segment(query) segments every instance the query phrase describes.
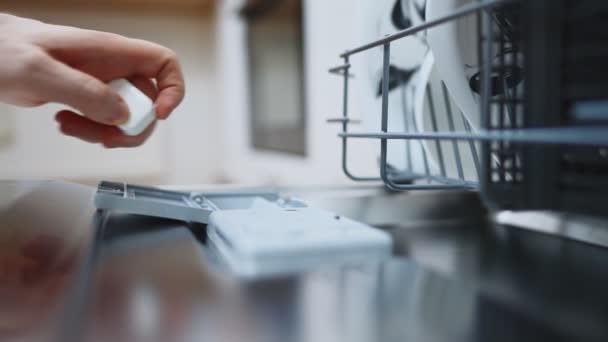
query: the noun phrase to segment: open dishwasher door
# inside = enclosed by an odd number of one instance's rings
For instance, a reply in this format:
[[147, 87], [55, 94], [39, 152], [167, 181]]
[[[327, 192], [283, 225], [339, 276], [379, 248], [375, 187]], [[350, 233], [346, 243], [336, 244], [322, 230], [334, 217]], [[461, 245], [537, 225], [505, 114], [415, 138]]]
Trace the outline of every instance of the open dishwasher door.
[[[384, 261], [337, 265], [318, 264], [315, 268], [295, 273], [244, 279], [215, 262], [213, 250], [192, 233], [204, 228], [180, 221], [120, 213], [107, 213], [94, 228], [85, 228], [99, 216], [92, 211], [93, 190], [64, 183], [29, 184], [31, 191], [15, 190], [14, 183], [1, 183], [3, 204], [2, 228], [9, 227], [8, 222], [41, 222], [33, 232], [63, 231], [64, 241], [82, 241], [58, 246], [80, 246], [79, 253], [63, 253], [72, 249], [59, 248], [43, 257], [39, 268], [23, 262], [12, 274], [4, 267], [0, 311], [4, 316], [0, 330], [3, 340], [114, 341], [153, 340], [189, 341], [196, 340], [233, 341], [246, 338], [251, 341], [421, 341], [539, 341], [602, 341], [608, 337], [608, 311], [598, 303], [606, 302], [608, 250], [547, 234], [492, 224], [483, 210], [475, 213], [473, 204], [480, 201], [473, 193], [447, 195], [448, 201], [437, 201], [437, 193], [397, 194], [373, 188], [350, 190], [290, 191], [318, 207], [347, 216], [365, 207], [355, 219], [380, 227], [391, 236], [395, 247], [391, 257]], [[39, 255], [50, 250], [33, 238], [33, 254], [30, 249], [13, 248], [16, 254], [4, 248], [0, 260], [5, 267], [13, 255]], [[65, 198], [64, 203], [44, 208], [24, 203], [43, 203], [58, 196]], [[12, 241], [29, 241], [11, 232]], [[32, 277], [22, 277], [26, 269]]]

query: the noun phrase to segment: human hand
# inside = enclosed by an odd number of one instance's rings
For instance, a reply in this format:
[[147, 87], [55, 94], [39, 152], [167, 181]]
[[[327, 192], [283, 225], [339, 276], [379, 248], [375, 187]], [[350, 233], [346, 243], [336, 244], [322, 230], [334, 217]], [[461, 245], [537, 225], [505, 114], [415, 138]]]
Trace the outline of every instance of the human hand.
[[180, 65], [175, 54], [170, 50], [154, 43], [123, 37], [115, 34], [47, 24], [38, 21], [0, 14], [0, 101], [21, 106], [37, 106], [52, 102], [64, 104], [82, 113], [84, 117], [68, 109], [57, 113], [56, 118], [63, 133], [91, 143], [100, 143], [107, 147], [132, 147], [141, 145], [153, 131], [154, 124], [137, 137], [125, 136], [116, 126], [127, 121], [129, 113], [126, 102], [105, 83], [118, 78], [126, 78], [154, 100], [157, 118], [165, 120], [184, 98], [185, 87]]

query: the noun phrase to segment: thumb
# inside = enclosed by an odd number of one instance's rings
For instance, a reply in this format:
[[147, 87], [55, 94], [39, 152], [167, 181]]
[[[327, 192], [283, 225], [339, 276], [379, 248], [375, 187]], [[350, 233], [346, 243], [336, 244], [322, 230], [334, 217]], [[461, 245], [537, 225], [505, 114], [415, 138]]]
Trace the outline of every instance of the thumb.
[[55, 102], [67, 105], [78, 111], [88, 118], [99, 123], [110, 125], [116, 125], [121, 124], [127, 121], [129, 116], [129, 110], [127, 105], [121, 97], [107, 85], [94, 77], [72, 68], [67, 65], [50, 58], [48, 62], [41, 72], [37, 73], [35, 77], [37, 91], [45, 97], [48, 102]]

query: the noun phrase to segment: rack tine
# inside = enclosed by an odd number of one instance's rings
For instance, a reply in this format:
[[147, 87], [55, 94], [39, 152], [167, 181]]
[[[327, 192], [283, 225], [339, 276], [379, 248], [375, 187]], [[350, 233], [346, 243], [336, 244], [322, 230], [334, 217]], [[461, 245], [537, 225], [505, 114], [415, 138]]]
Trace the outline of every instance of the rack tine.
[[[406, 100], [407, 92], [407, 87], [401, 87], [402, 106], [405, 112], [404, 123], [404, 129], [406, 132], [410, 132], [409, 125], [409, 121], [412, 113], [407, 110], [407, 98]], [[411, 143], [408, 139], [405, 142], [406, 152], [407, 170], [411, 172], [413, 171], [413, 164], [411, 154]]]
[[480, 51], [483, 51], [483, 55], [482, 59], [483, 63], [482, 69], [487, 72], [482, 72], [481, 83], [481, 118], [482, 128], [487, 129], [491, 127], [491, 120], [490, 122], [491, 110], [490, 102], [491, 94], [491, 76], [493, 53], [493, 24], [489, 14], [482, 15], [484, 25], [479, 24], [480, 32], [485, 32], [485, 34], [482, 33], [484, 43]]
[[[505, 122], [501, 125], [503, 130], [506, 127], [510, 128], [514, 128], [514, 116], [513, 112], [514, 108], [514, 104], [510, 102], [510, 91], [508, 87], [506, 79], [503, 78], [503, 86], [505, 90], [504, 96], [507, 101], [506, 106], [501, 106], [501, 108], [506, 107], [507, 113], [506, 118], [510, 122]], [[512, 182], [514, 180], [514, 176], [512, 170], [507, 171], [506, 169], [507, 161], [510, 161], [511, 165], [515, 166], [515, 159], [513, 156], [507, 158], [501, 157], [500, 164], [504, 167], [500, 167], [500, 174], [502, 178], [500, 179]], [[506, 145], [503, 141], [502, 148], [506, 148]]]
[[[500, 64], [498, 69], [499, 73], [499, 79], [502, 79], [503, 94], [500, 97], [503, 101], [507, 99], [508, 95], [507, 94], [508, 89], [506, 80], [504, 76], [506, 72], [505, 54], [503, 53], [505, 44], [504, 35], [498, 34], [499, 49], [500, 57]], [[499, 112], [498, 125], [499, 129], [504, 130], [506, 126], [506, 120], [505, 112], [506, 106], [500, 104], [499, 108]], [[508, 176], [504, 167], [499, 167], [499, 181], [502, 183], [507, 180]], [[499, 154], [498, 159], [498, 165], [505, 165], [505, 156]], [[501, 150], [505, 149], [507, 143], [503, 142], [500, 142]], [[490, 74], [493, 70], [489, 70]], [[490, 113], [491, 116], [494, 113]]]
[[[499, 79], [502, 78], [503, 84], [500, 86], [506, 86], [506, 80], [501, 76], [504, 76], [506, 72], [505, 58], [504, 49], [504, 37], [499, 34], [499, 50], [498, 50], [500, 66], [497, 68], [499, 73]], [[500, 129], [504, 129], [505, 120], [505, 106], [501, 105], [499, 111], [499, 117], [498, 124]], [[506, 98], [506, 87], [505, 87], [502, 95], [503, 99]], [[494, 69], [489, 69], [487, 72], [492, 73]]]
[[349, 70], [352, 64], [346, 63], [345, 64], [331, 68], [327, 71], [331, 74], [340, 75], [338, 76], [343, 76], [345, 75], [350, 78], [353, 78], [354, 76], [353, 74], [349, 73]]
[[[491, 118], [491, 106], [490, 102], [491, 92], [491, 72], [493, 53], [493, 24], [489, 14], [481, 11], [478, 14], [478, 20], [477, 24], [480, 36], [478, 54], [481, 70], [485, 70], [481, 75], [481, 85], [480, 120], [482, 129], [489, 131], [492, 129]], [[482, 158], [480, 183], [482, 193], [488, 185], [487, 182], [497, 161], [492, 152], [484, 152], [491, 151], [491, 145], [488, 141], [481, 145], [483, 149]]]
[[[429, 165], [427, 152], [424, 146], [422, 141], [418, 141], [418, 144], [421, 150], [423, 158], [423, 162], [424, 166], [426, 179], [427, 179], [429, 183], [431, 182], [431, 178], [430, 169]], [[419, 127], [417, 121], [415, 114], [414, 116], [413, 114], [412, 118], [414, 125], [414, 127]], [[412, 90], [412, 94], [416, 92], [416, 87], [415, 86]]]
[[[473, 158], [478, 178], [478, 180], [481, 180], [480, 163], [478, 153], [474, 141], [470, 140], [469, 143], [470, 150]], [[463, 113], [460, 110], [461, 118], [462, 118], [464, 127], [466, 132], [471, 133], [472, 131], [471, 127]]]
[[[383, 65], [382, 90], [382, 100], [381, 123], [381, 128], [382, 132], [386, 133], [388, 129], [388, 114], [389, 104], [388, 97], [389, 89], [390, 67], [390, 43], [385, 43], [383, 51]], [[387, 170], [387, 139], [381, 139], [381, 154], [380, 173], [382, 180], [386, 183], [390, 183]]]
[[328, 123], [342, 123], [359, 124], [361, 123], [361, 120], [357, 119], [354, 119], [346, 117], [340, 117], [338, 118], [330, 118], [325, 121]]
[[[431, 114], [431, 119], [432, 127], [434, 132], [439, 132], [437, 122], [437, 118], [435, 109], [433, 97], [431, 88], [428, 83], [426, 86], [426, 98], [428, 102], [430, 114]], [[445, 161], [442, 149], [441, 143], [438, 139], [435, 142], [438, 154], [439, 164], [441, 175], [445, 177], [446, 176]]]
[[[513, 99], [510, 95], [510, 89], [506, 78], [507, 72], [512, 71], [515, 65], [516, 61], [513, 59], [507, 64], [506, 56], [504, 52], [506, 49], [506, 35], [499, 33], [500, 37], [499, 39], [500, 43], [500, 64], [499, 71], [501, 72], [502, 86], [504, 91], [503, 96], [503, 100], [507, 106], [501, 106], [501, 128], [505, 128], [506, 125], [510, 128], [513, 128], [514, 122], [514, 104]], [[504, 111], [506, 108], [506, 118], [504, 115]]]
[[[442, 90], [446, 107], [447, 116], [448, 120], [448, 124], [450, 132], [455, 132], [455, 127], [454, 120], [451, 107], [449, 100], [449, 96], [445, 85], [442, 81]], [[453, 148], [455, 159], [457, 166], [458, 175], [460, 179], [464, 180], [464, 174], [460, 152], [457, 140], [452, 140]]]
[[[504, 122], [503, 127], [506, 126], [510, 128], [515, 127], [515, 104], [513, 100], [514, 96], [511, 95], [511, 91], [508, 87], [507, 79], [503, 78], [503, 86], [505, 90], [504, 97], [506, 106], [507, 114], [505, 118], [509, 120]], [[503, 107], [505, 106], [501, 106], [501, 108]]]
[[424, 148], [422, 141], [419, 141], [419, 145], [421, 149], [423, 156], [423, 160], [425, 171], [426, 179], [427, 177], [429, 184], [431, 181], [431, 177], [430, 170], [427, 153], [425, 149]]
[[345, 63], [345, 64], [331, 68], [327, 71], [330, 73], [339, 73], [342, 75], [341, 71], [348, 71], [348, 70], [351, 66], [351, 64], [349, 63]]

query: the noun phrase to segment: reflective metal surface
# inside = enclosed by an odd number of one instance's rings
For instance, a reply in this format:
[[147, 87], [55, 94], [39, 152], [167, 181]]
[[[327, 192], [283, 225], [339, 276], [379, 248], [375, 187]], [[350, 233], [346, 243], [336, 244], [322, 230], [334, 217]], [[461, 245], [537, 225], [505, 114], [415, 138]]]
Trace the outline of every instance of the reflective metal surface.
[[0, 341], [48, 341], [60, 339], [65, 319], [72, 308], [72, 299], [77, 291], [78, 278], [90, 252], [94, 230], [92, 226], [94, 214], [92, 189], [71, 184], [47, 182], [0, 182]]
[[[92, 272], [88, 300], [82, 303], [82, 314], [68, 322], [75, 327], [72, 340], [99, 341], [463, 341], [608, 341], [608, 250], [551, 235], [490, 224], [482, 210], [473, 206], [474, 197], [457, 195], [449, 202], [435, 206], [438, 220], [430, 222], [421, 211], [432, 213], [432, 199], [423, 194], [412, 196], [410, 202], [402, 195], [376, 193], [372, 198], [364, 194], [336, 195], [309, 192], [298, 194], [341, 214], [353, 213], [388, 230], [394, 238], [395, 257], [387, 263], [320, 267], [307, 273], [244, 281], [217, 265], [202, 243], [193, 237], [204, 227], [188, 227], [179, 222], [115, 214], [109, 217], [96, 266]], [[35, 325], [17, 325], [13, 331], [34, 332], [45, 326], [60, 327], [56, 319], [47, 315]], [[3, 300], [0, 305], [4, 313], [17, 309], [7, 306]], [[376, 210], [385, 210], [388, 214], [379, 217]], [[53, 296], [54, 300], [61, 301], [62, 296]], [[7, 314], [0, 321], [9, 322]]]

